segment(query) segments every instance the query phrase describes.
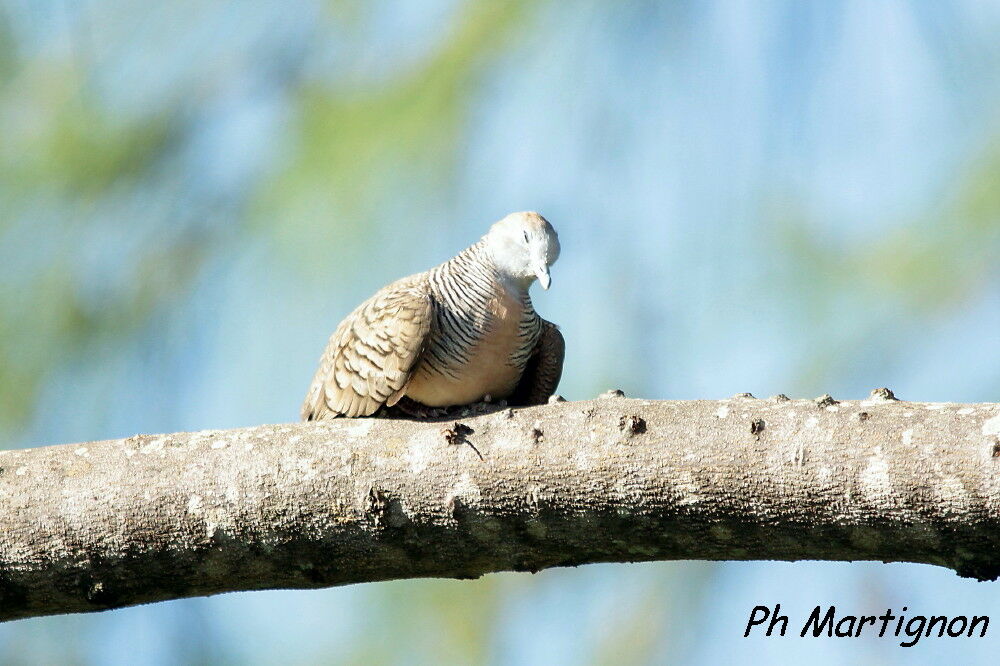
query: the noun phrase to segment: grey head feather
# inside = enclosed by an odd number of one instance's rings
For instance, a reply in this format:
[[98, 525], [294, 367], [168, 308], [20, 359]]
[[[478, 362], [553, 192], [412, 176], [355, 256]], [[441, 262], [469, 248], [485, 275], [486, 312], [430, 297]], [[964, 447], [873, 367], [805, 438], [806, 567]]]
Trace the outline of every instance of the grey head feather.
[[548, 221], [538, 213], [530, 211], [512, 213], [495, 223], [483, 239], [493, 261], [502, 276], [526, 289], [536, 278], [544, 289], [548, 289], [551, 283], [550, 268], [559, 257], [560, 247], [557, 233]]

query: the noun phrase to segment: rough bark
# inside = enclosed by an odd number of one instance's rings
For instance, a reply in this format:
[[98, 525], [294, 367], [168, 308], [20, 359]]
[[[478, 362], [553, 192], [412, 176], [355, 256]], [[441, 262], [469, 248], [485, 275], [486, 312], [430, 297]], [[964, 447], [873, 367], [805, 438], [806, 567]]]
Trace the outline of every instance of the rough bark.
[[236, 590], [307, 588], [425, 576], [466, 578], [503, 570], [529, 571], [595, 562], [687, 559], [872, 560], [926, 563], [955, 569], [960, 575], [994, 580], [1000, 572], [1000, 404], [909, 404], [877, 393], [863, 402], [736, 398], [721, 401], [653, 402], [610, 396], [587, 402], [566, 402], [435, 423], [379, 419], [344, 420], [165, 435], [138, 435], [128, 439], [0, 452], [0, 620], [85, 611]]

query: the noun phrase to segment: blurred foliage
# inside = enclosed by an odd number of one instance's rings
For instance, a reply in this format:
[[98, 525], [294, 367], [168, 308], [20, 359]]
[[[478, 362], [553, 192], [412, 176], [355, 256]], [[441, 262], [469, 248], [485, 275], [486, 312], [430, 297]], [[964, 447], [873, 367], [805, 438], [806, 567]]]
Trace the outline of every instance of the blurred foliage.
[[33, 191], [39, 184], [44, 183], [49, 197], [72, 198], [67, 204], [84, 205], [111, 188], [133, 187], [178, 139], [176, 118], [166, 116], [125, 120], [111, 116], [96, 100], [90, 99], [84, 82], [76, 69], [66, 62], [59, 66], [26, 66], [5, 90], [2, 114], [6, 128], [3, 142], [0, 146], [0, 167], [3, 171], [4, 194], [10, 198]]
[[9, 22], [4, 14], [0, 11], [0, 89], [7, 84], [13, 73], [15, 67], [16, 55], [14, 48], [14, 43]]
[[[478, 664], [487, 663], [491, 647], [491, 638], [501, 622], [502, 599], [500, 577], [488, 576], [470, 585], [463, 581], [429, 580], [401, 581], [372, 590], [371, 602], [381, 618], [383, 626], [374, 632], [392, 640], [360, 641], [352, 645], [344, 662], [358, 665], [404, 663], [429, 664]], [[399, 646], [406, 646], [403, 652]]]
[[[451, 194], [452, 174], [462, 151], [460, 144], [465, 116], [474, 97], [468, 92], [475, 87], [475, 78], [518, 28], [524, 28], [527, 3], [521, 0], [499, 2], [483, 1], [460, 4], [430, 54], [385, 81], [354, 87], [323, 81], [304, 85], [297, 96], [293, 160], [261, 193], [253, 223], [259, 232], [274, 234], [298, 264], [312, 267], [328, 265], [331, 250], [346, 258], [371, 238], [364, 232], [377, 226], [377, 214], [389, 191], [400, 197], [399, 187], [443, 197]], [[347, 7], [336, 13], [356, 23], [358, 10]]]
[[[870, 356], [891, 358], [890, 349], [912, 329], [954, 311], [999, 282], [1000, 266], [996, 259], [1000, 254], [1000, 135], [942, 188], [941, 203], [922, 218], [874, 225], [848, 241], [832, 239], [794, 199], [771, 204], [763, 219], [773, 219], [770, 235], [780, 243], [774, 268], [783, 300], [797, 305], [788, 310], [809, 339], [825, 339], [823, 348], [809, 348], [797, 364], [800, 369], [797, 389], [820, 384], [826, 378], [837, 375], [847, 359], [857, 358], [860, 349]], [[849, 308], [864, 308], [863, 317]]]
[[[78, 357], [95, 342], [129, 335], [162, 302], [181, 291], [208, 250], [200, 234], [153, 234], [167, 241], [142, 247], [143, 256], [123, 262], [119, 283], [102, 291], [99, 304], [85, 292], [86, 282], [80, 254], [88, 244], [100, 243], [100, 233], [136, 234], [134, 229], [119, 229], [100, 218], [111, 215], [108, 203], [123, 192], [141, 191], [145, 180], [158, 177], [157, 167], [176, 144], [180, 128], [176, 113], [123, 120], [108, 113], [86, 84], [86, 71], [73, 61], [16, 61], [7, 50], [0, 58], [7, 75], [0, 91], [0, 124], [5, 128], [0, 146], [0, 273], [4, 276], [0, 284], [0, 431], [9, 431], [24, 423], [34, 408], [40, 384], [61, 364]], [[146, 225], [144, 220], [124, 220], [123, 224]]]
[[[942, 205], [925, 218], [886, 225], [873, 224], [860, 242], [838, 245], [825, 241], [812, 231], [817, 227], [806, 217], [781, 218], [778, 237], [784, 239], [788, 256], [807, 269], [805, 279], [837, 286], [838, 292], [847, 288], [862, 294], [873, 294], [879, 299], [893, 298], [917, 313], [933, 313], [955, 307], [989, 284], [988, 278], [998, 270], [996, 258], [1000, 249], [1000, 141], [1000, 136], [945, 188]], [[830, 312], [824, 300], [815, 298], [816, 291], [808, 290], [809, 295], [817, 310]]]

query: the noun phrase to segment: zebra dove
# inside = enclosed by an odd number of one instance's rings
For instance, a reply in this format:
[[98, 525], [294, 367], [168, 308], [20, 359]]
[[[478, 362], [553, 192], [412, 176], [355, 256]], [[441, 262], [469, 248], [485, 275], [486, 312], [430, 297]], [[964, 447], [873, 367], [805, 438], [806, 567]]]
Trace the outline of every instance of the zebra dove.
[[327, 344], [301, 410], [303, 420], [372, 415], [384, 406], [392, 407], [404, 398], [426, 408], [452, 407], [492, 399], [507, 399], [510, 405], [543, 404], [556, 389], [563, 367], [564, 339], [556, 326], [536, 315], [529, 294], [529, 287], [536, 278], [546, 290], [551, 282], [549, 270], [561, 251], [557, 235], [551, 224], [536, 212], [512, 213], [494, 224], [483, 238], [436, 268], [392, 282], [363, 303], [341, 322]]

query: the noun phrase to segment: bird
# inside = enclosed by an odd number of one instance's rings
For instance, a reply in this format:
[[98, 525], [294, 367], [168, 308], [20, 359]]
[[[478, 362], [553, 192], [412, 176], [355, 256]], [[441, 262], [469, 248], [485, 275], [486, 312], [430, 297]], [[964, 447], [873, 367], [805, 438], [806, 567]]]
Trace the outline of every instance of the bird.
[[325, 348], [301, 409], [301, 420], [372, 416], [395, 407], [417, 416], [435, 415], [454, 407], [501, 400], [511, 407], [544, 404], [555, 391], [561, 378], [566, 344], [558, 327], [535, 313], [528, 289], [537, 280], [546, 291], [551, 285], [550, 268], [560, 255], [559, 237], [551, 224], [535, 211], [514, 212], [494, 223], [481, 239], [438, 266], [390, 283], [358, 306], [338, 325]]

